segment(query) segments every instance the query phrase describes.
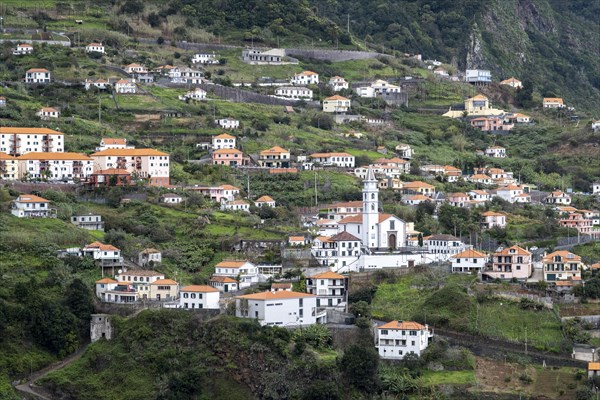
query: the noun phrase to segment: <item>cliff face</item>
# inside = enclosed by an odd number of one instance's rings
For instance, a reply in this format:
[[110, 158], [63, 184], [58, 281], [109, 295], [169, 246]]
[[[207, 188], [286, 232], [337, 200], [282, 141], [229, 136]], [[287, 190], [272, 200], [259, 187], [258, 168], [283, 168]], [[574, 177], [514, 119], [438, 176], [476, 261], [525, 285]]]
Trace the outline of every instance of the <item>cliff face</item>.
[[436, 58], [448, 63], [456, 63], [459, 68], [486, 68], [491, 70], [495, 81], [514, 76], [522, 80], [531, 80], [540, 95], [564, 97], [567, 103], [583, 109], [600, 110], [600, 29], [596, 19], [600, 12], [600, 2], [583, 0], [476, 0], [407, 0], [400, 2], [385, 0], [310, 0], [319, 14], [330, 18], [342, 26], [346, 25], [346, 17], [350, 15], [350, 28], [354, 38], [369, 39], [372, 43], [410, 53], [421, 53], [427, 58]]

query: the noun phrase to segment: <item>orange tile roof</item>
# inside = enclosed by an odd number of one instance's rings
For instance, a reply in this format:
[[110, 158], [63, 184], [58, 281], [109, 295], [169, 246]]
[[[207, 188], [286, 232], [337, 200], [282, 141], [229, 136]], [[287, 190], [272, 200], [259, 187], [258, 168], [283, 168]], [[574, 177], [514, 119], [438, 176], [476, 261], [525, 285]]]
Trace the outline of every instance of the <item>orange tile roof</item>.
[[600, 271], [600, 262], [593, 264], [590, 266], [590, 269], [594, 270], [595, 269], [599, 269]]
[[292, 283], [288, 282], [286, 283], [272, 283], [271, 285], [271, 289], [283, 289], [292, 288]]
[[282, 174], [287, 173], [294, 174], [298, 172], [297, 168], [271, 168], [267, 171], [269, 171], [269, 174]]
[[340, 225], [351, 223], [361, 223], [362, 221], [362, 214], [357, 214], [359, 215], [354, 215], [346, 217], [338, 221], [338, 224], [342, 224]]
[[87, 45], [89, 46], [104, 46], [100, 43], [91, 43], [89, 44]]
[[241, 151], [237, 149], [218, 149], [213, 152], [213, 159], [215, 154], [243, 154], [242, 151]]
[[481, 180], [481, 179], [485, 180], [489, 180], [492, 178], [487, 175], [483, 174], [476, 174], [471, 176], [471, 179]]
[[415, 181], [413, 182], [408, 182], [404, 184], [404, 188], [434, 188], [434, 186], [429, 184], [425, 182], [419, 181]]
[[[495, 252], [493, 256], [506, 255], [525, 255], [530, 256], [531, 254], [530, 252], [517, 245], [507, 248], [505, 248], [499, 252]], [[510, 250], [515, 250], [515, 252], [511, 253]]]
[[28, 43], [24, 44], [18, 44], [17, 48], [18, 47], [34, 47], [30, 44], [26, 44]]
[[177, 285], [179, 284], [175, 281], [171, 279], [159, 279], [151, 283], [151, 285]]
[[277, 146], [275, 146], [269, 149], [265, 150], [264, 150], [260, 152], [260, 155], [281, 154], [282, 153], [289, 153], [289, 150], [283, 149], [284, 148]]
[[423, 325], [416, 322], [408, 321], [398, 321], [394, 320], [376, 328], [378, 329], [387, 329], [410, 330], [425, 330], [428, 328]]
[[249, 203], [243, 200], [236, 200], [231, 202], [230, 202], [225, 205], [249, 205]]
[[315, 242], [317, 240], [321, 242], [331, 242], [333, 241], [329, 238], [331, 237], [323, 236], [317, 236], [319, 237], [315, 238]]
[[215, 138], [222, 139], [235, 139], [236, 137], [232, 135], [225, 133], [218, 135], [213, 138], [217, 139]]
[[553, 103], [556, 102], [560, 104], [563, 104], [563, 99], [561, 98], [544, 98], [543, 101], [544, 103], [551, 102]]
[[231, 283], [236, 283], [238, 282], [234, 279], [230, 277], [224, 276], [212, 276], [210, 279], [211, 282]]
[[471, 98], [473, 100], [488, 100], [488, 98], [486, 96], [479, 94]]
[[328, 208], [328, 209], [341, 208], [362, 208], [364, 202], [360, 201], [350, 201], [348, 202], [343, 202], [331, 204]]
[[303, 236], [291, 236], [287, 239], [290, 241], [294, 241], [298, 242], [300, 241], [304, 242], [305, 241], [305, 237]]
[[169, 154], [154, 149], [147, 148], [143, 149], [108, 149], [92, 154], [91, 157], [98, 156], [169, 156]]
[[[543, 256], [543, 261], [545, 261], [552, 262], [554, 257], [559, 256], [563, 258], [563, 261], [581, 261], [581, 257], [575, 254], [565, 250], [560, 250], [552, 253], [548, 254], [544, 257]], [[572, 258], [568, 258], [569, 254], [570, 255], [574, 256]]]
[[215, 266], [215, 267], [222, 268], [239, 268], [248, 262], [246, 261], [242, 261], [224, 260], [226, 261], [222, 261]]
[[600, 371], [600, 362], [589, 362], [588, 365], [588, 370], [591, 371]]
[[484, 217], [491, 216], [505, 216], [505, 214], [500, 213], [492, 211], [487, 211], [482, 214]]
[[420, 194], [416, 195], [410, 195], [403, 197], [407, 200], [414, 201], [424, 201], [431, 200], [430, 198], [424, 195]]
[[51, 113], [56, 112], [60, 112], [56, 109], [51, 107], [44, 107], [39, 111], [44, 112]]
[[455, 197], [467, 197], [469, 196], [465, 193], [458, 192], [456, 193], [448, 193], [447, 196], [448, 198]]
[[140, 270], [136, 269], [134, 270], [129, 270], [124, 272], [119, 275], [124, 276], [126, 275], [131, 276], [146, 276], [150, 277], [159, 276], [164, 276], [164, 274], [155, 271], [149, 270]]
[[26, 71], [28, 73], [36, 73], [38, 72], [43, 73], [50, 72], [49, 70], [42, 68], [33, 68]]
[[274, 201], [270, 196], [266, 195], [264, 195], [257, 199], [255, 202], [274, 202]]
[[105, 145], [126, 145], [126, 139], [124, 138], [102, 138], [102, 143], [103, 141]]
[[46, 128], [24, 127], [0, 127], [0, 134], [31, 134], [54, 135], [64, 135], [64, 133], [60, 132], [50, 129]]
[[313, 75], [318, 75], [318, 74], [312, 71], [306, 70], [308, 71], [304, 71], [300, 73], [296, 73], [295, 76], [300, 76], [304, 75], [308, 76]]
[[308, 298], [315, 298], [316, 296], [311, 294], [289, 291], [280, 291], [276, 292], [266, 291], [252, 294], [244, 295], [235, 297], [239, 299], [260, 300], [270, 300], [285, 299]]
[[27, 195], [20, 195], [16, 200], [17, 202], [26, 203], [49, 203], [50, 201], [38, 196], [30, 194], [25, 194]]
[[563, 281], [557, 281], [555, 282], [555, 286], [573, 286], [573, 282], [571, 281], [565, 280]]
[[211, 286], [205, 285], [192, 285], [181, 288], [180, 292], [199, 292], [203, 293], [212, 292], [219, 292], [219, 290]]
[[232, 185], [225, 184], [218, 187], [224, 190], [237, 190], [239, 191], [240, 189]]
[[485, 258], [488, 256], [485, 254], [477, 251], [473, 249], [468, 249], [452, 256], [450, 257], [454, 259], [465, 258]]
[[335, 95], [326, 98], [325, 101], [336, 100], [349, 101], [349, 99], [339, 95]]
[[107, 244], [102, 243], [98, 241], [92, 243], [85, 246], [84, 249], [92, 249], [96, 248], [103, 251], [119, 251], [119, 249], [114, 246]]
[[94, 282], [97, 284], [112, 284], [117, 283], [119, 282], [115, 280], [110, 278], [104, 278]]
[[88, 161], [92, 161], [92, 159], [84, 154], [71, 152], [30, 152], [17, 157], [18, 160], [73, 160]]
[[0, 160], [17, 160], [16, 158], [12, 156], [2, 152], [0, 152]]
[[329, 271], [330, 272], [325, 272], [314, 275], [309, 277], [309, 278], [316, 279], [344, 279], [346, 278], [342, 275]]

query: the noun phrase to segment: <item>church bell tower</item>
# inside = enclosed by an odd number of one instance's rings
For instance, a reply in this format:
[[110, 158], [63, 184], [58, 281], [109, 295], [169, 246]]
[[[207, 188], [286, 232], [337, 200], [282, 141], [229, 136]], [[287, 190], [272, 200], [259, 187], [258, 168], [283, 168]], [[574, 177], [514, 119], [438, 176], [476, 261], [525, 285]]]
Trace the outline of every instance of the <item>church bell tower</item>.
[[362, 226], [361, 238], [363, 245], [369, 248], [374, 248], [378, 247], [377, 229], [377, 225], [379, 221], [379, 213], [378, 208], [379, 204], [378, 199], [378, 182], [373, 171], [371, 166], [369, 166], [366, 177], [363, 181], [363, 203]]

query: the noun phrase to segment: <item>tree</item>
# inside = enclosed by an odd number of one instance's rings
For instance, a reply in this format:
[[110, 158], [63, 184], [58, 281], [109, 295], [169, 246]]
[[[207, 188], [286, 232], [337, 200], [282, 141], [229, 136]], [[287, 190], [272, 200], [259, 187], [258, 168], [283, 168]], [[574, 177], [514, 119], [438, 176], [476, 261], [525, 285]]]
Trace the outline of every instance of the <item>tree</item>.
[[363, 300], [361, 300], [357, 302], [352, 304], [350, 308], [350, 312], [356, 316], [354, 317], [366, 317], [370, 318], [371, 316], [371, 307], [369, 303]]
[[379, 361], [379, 356], [373, 346], [365, 346], [358, 344], [354, 344], [347, 349], [341, 359], [340, 367], [347, 381], [358, 389], [363, 390], [370, 393], [374, 392], [378, 385], [377, 373]]

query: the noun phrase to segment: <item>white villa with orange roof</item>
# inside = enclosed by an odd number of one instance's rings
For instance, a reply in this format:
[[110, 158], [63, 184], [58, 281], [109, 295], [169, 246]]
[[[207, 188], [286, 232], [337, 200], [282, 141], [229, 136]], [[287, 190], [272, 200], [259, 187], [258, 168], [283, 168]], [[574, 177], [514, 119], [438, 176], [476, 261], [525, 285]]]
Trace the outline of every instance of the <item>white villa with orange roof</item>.
[[226, 149], [236, 149], [236, 137], [226, 133], [222, 133], [224, 134], [217, 135], [212, 138], [212, 146], [213, 150]]
[[18, 163], [16, 158], [7, 154], [0, 152], [0, 180], [14, 180], [18, 179]]
[[110, 86], [110, 82], [109, 81], [105, 79], [100, 78], [95, 80], [93, 79], [86, 79], [83, 84], [84, 84], [86, 90], [90, 90], [93, 87], [100, 90], [105, 90]]
[[408, 354], [412, 353], [420, 357], [423, 352], [427, 348], [431, 341], [433, 336], [433, 331], [429, 329], [428, 325], [423, 325], [416, 322], [406, 321], [397, 321], [395, 320], [377, 327], [375, 338], [375, 346], [380, 357], [384, 359], [397, 360], [401, 360]]
[[269, 207], [273, 207], [277, 206], [275, 200], [271, 197], [267, 195], [264, 195], [260, 197], [254, 202], [256, 207], [268, 206]]
[[220, 127], [224, 129], [235, 129], [239, 128], [240, 124], [240, 121], [236, 119], [232, 118], [221, 118], [223, 119], [218, 119], [214, 120], [214, 123]]
[[23, 194], [11, 203], [11, 214], [20, 218], [40, 218], [56, 217], [56, 209], [52, 209], [49, 207], [50, 201], [38, 196], [34, 195]]
[[473, 249], [468, 249], [450, 257], [450, 261], [452, 266], [452, 273], [477, 273], [481, 272], [484, 268], [486, 264], [488, 258], [486, 254], [480, 252]]
[[482, 190], [474, 189], [476, 190], [472, 190], [467, 193], [470, 197], [471, 201], [474, 205], [480, 205], [490, 200], [491, 196], [487, 190]]
[[289, 236], [288, 239], [288, 245], [293, 246], [303, 246], [307, 244], [307, 240], [305, 236], [301, 236], [295, 235], [293, 236]]
[[431, 198], [421, 194], [417, 194], [415, 195], [406, 195], [402, 196], [402, 202], [408, 205], [417, 205], [424, 202], [429, 201], [431, 201]]
[[497, 196], [511, 203], [531, 203], [531, 198], [528, 193], [524, 193], [523, 187], [518, 185], [510, 184], [506, 186], [501, 187], [496, 190], [496, 196]]
[[224, 201], [233, 201], [237, 195], [239, 195], [241, 189], [231, 185], [226, 184], [215, 187], [200, 187], [196, 186], [187, 188], [193, 191], [198, 192], [212, 200], [220, 203]]
[[320, 313], [316, 305], [317, 296], [312, 294], [289, 291], [267, 291], [257, 293], [239, 296], [236, 297], [236, 316], [242, 318], [256, 319], [262, 326], [298, 327], [310, 325], [326, 322], [326, 313], [323, 309]]
[[490, 185], [493, 184], [492, 179], [491, 177], [485, 174], [478, 173], [480, 174], [475, 174], [468, 177], [467, 180], [473, 183], [478, 183], [486, 185]]
[[90, 177], [94, 170], [94, 163], [93, 159], [83, 154], [70, 152], [51, 153], [45, 152], [31, 152], [17, 157], [19, 175], [19, 179], [46, 179], [52, 181], [71, 181], [74, 179], [79, 179], [84, 180]]
[[510, 86], [514, 88], [521, 88], [522, 86], [522, 82], [514, 77], [511, 77], [500, 82], [500, 85], [505, 85]]
[[543, 108], [563, 108], [565, 107], [564, 102], [562, 98], [543, 98]]
[[137, 63], [132, 63], [123, 67], [124, 70], [129, 74], [145, 74], [148, 72], [146, 68], [146, 67], [143, 66]]
[[312, 71], [305, 71], [296, 74], [291, 78], [290, 83], [293, 85], [317, 85], [319, 82], [319, 75]]
[[228, 276], [214, 276], [214, 275], [210, 278], [209, 283], [210, 285], [220, 291], [226, 293], [238, 290], [238, 281]]
[[275, 146], [269, 149], [264, 150], [259, 153], [259, 157], [258, 164], [263, 168], [290, 168], [290, 151], [282, 148], [278, 146]]
[[322, 111], [328, 113], [344, 114], [349, 111], [351, 107], [351, 103], [350, 99], [337, 95], [333, 95], [335, 96], [328, 97], [323, 100]]
[[135, 147], [131, 146], [127, 146], [127, 139], [123, 138], [102, 138], [100, 142], [100, 146], [96, 148], [97, 152], [109, 149], [124, 149], [129, 148], [131, 149]]
[[334, 92], [337, 92], [341, 90], [345, 90], [349, 88], [349, 85], [347, 81], [342, 77], [338, 76], [335, 76], [330, 78], [329, 82], [329, 86], [331, 86]]
[[311, 294], [317, 295], [317, 302], [315, 306], [329, 308], [345, 306], [347, 302], [348, 278], [342, 275], [332, 272], [325, 272], [311, 276], [306, 279], [306, 291]]
[[582, 258], [575, 254], [565, 250], [557, 251], [544, 256], [542, 260], [544, 273], [544, 280], [549, 282], [564, 281], [564, 280], [579, 281], [582, 279], [582, 271], [583, 267]]
[[506, 216], [505, 214], [492, 211], [487, 211], [482, 214], [484, 218], [482, 225], [487, 229], [491, 229], [495, 227], [503, 228], [507, 226]]
[[18, 44], [16, 48], [12, 49], [12, 54], [15, 55], [25, 55], [33, 53], [34, 48], [31, 44], [25, 43], [23, 44]]
[[399, 86], [391, 84], [384, 80], [377, 79], [367, 86], [357, 87], [355, 90], [359, 97], [369, 98], [373, 98], [384, 95], [388, 95], [394, 93], [400, 93], [401, 89]]
[[465, 193], [461, 192], [458, 192], [454, 193], [448, 193], [446, 197], [446, 201], [451, 205], [457, 207], [468, 207], [470, 204], [470, 200], [469, 196]]
[[192, 100], [205, 100], [207, 97], [207, 92], [201, 88], [196, 87], [192, 90], [187, 92], [183, 95], [179, 95], [179, 99], [183, 101]]
[[105, 170], [111, 168], [123, 169], [136, 176], [142, 179], [148, 179], [150, 186], [168, 186], [170, 183], [170, 158], [169, 154], [156, 150], [147, 148], [143, 149], [131, 149], [113, 148], [94, 153], [90, 156], [94, 161], [95, 169]]
[[107, 244], [97, 241], [92, 243], [85, 246], [81, 249], [81, 256], [86, 257], [92, 257], [96, 261], [100, 263], [102, 267], [108, 267], [119, 266], [123, 264], [123, 259], [121, 256], [121, 250], [112, 245]]
[[105, 54], [105, 46], [101, 43], [90, 43], [85, 47], [85, 51], [88, 53], [93, 52], [97, 52], [103, 54]]
[[215, 266], [215, 272], [212, 277], [221, 276], [226, 276], [232, 278], [238, 279], [239, 283], [239, 289], [243, 289], [259, 282], [258, 275], [258, 270], [255, 265], [247, 261], [240, 261], [226, 260], [219, 263]]
[[51, 82], [51, 74], [49, 70], [42, 68], [33, 68], [26, 71], [25, 79], [25, 83], [36, 84], [47, 84]]
[[415, 181], [409, 182], [404, 183], [402, 191], [407, 194], [420, 194], [428, 196], [433, 196], [435, 193], [435, 187], [432, 185], [422, 181]]
[[179, 307], [185, 309], [191, 310], [198, 309], [219, 309], [220, 291], [212, 286], [204, 285], [191, 285], [180, 288], [180, 298]]
[[341, 152], [337, 153], [314, 153], [310, 155], [312, 162], [319, 164], [323, 166], [334, 166], [342, 168], [354, 168], [355, 164], [355, 157], [350, 154], [345, 152]]
[[571, 196], [559, 190], [554, 190], [556, 191], [551, 192], [549, 196], [545, 198], [544, 202], [548, 204], [561, 205], [570, 205], [571, 203]]
[[35, 114], [42, 120], [48, 120], [52, 118], [57, 119], [58, 119], [60, 115], [60, 111], [58, 109], [51, 107], [43, 107]]

